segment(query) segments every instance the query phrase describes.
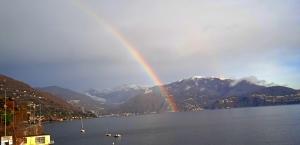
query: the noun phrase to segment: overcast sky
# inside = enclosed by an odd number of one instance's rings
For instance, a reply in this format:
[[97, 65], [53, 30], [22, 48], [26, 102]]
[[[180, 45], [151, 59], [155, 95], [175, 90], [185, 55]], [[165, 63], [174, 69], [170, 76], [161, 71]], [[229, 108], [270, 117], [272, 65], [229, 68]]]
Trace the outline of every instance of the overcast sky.
[[[105, 19], [117, 28], [143, 55], [164, 82], [170, 82], [195, 75], [237, 78], [255, 76], [259, 79], [300, 89], [300, 2], [296, 0], [186, 0], [95, 0], [89, 1], [85, 0], [80, 2], [83, 7], [95, 13], [101, 18]], [[99, 89], [112, 87], [124, 84], [130, 84], [153, 85], [152, 81], [139, 64], [113, 35], [102, 25], [97, 22], [94, 17], [85, 12], [79, 5], [77, 1], [67, 0], [47, 0], [43, 1], [0, 1], [0, 73], [7, 75], [26, 82], [34, 86], [41, 86], [56, 85], [73, 89], [84, 90], [91, 88]]]

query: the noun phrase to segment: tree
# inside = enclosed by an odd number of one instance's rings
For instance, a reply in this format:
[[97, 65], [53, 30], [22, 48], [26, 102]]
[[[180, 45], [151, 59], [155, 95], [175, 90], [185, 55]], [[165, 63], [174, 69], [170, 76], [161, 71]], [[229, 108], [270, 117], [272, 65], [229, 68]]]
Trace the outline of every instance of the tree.
[[7, 111], [6, 114], [5, 113], [4, 111], [1, 111], [1, 121], [4, 126], [5, 122], [5, 115], [6, 115], [6, 124], [9, 125], [10, 125], [11, 121], [12, 123], [13, 117], [13, 116], [11, 112]]

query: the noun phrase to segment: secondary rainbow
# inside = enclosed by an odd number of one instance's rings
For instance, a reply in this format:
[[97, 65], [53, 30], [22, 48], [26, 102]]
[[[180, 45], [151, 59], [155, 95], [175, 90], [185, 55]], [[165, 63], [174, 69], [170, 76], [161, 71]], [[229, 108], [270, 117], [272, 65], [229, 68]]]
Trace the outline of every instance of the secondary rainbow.
[[155, 85], [159, 86], [161, 94], [165, 97], [165, 99], [169, 106], [172, 112], [177, 112], [178, 110], [174, 98], [170, 92], [164, 86], [161, 80], [155, 71], [138, 50], [120, 31], [107, 21], [105, 20], [94, 12], [86, 7], [79, 2], [81, 1], [77, 1], [78, 6], [88, 14], [94, 18], [99, 24], [104, 26], [112, 35], [113, 36], [126, 48], [133, 57], [142, 67], [147, 74], [153, 81], [155, 84]]

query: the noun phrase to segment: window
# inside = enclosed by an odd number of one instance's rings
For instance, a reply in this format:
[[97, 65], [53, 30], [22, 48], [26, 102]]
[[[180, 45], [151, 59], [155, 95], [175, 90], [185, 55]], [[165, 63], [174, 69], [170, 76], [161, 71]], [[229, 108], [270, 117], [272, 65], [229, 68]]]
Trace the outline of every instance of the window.
[[37, 142], [35, 143], [40, 143], [41, 144], [45, 143], [45, 137], [36, 137], [35, 141]]

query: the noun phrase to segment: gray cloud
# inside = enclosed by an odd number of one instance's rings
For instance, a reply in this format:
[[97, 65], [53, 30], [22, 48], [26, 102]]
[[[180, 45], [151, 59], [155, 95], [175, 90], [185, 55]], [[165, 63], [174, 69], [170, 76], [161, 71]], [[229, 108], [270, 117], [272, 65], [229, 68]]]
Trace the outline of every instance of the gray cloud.
[[264, 80], [259, 80], [257, 77], [253, 76], [250, 76], [246, 77], [237, 79], [233, 79], [235, 80], [229, 85], [234, 86], [236, 85], [242, 81], [247, 81], [251, 83], [263, 86], [274, 86], [277, 84], [270, 82], [268, 82]]
[[[254, 75], [261, 79], [298, 88], [300, 87], [299, 80], [300, 29], [299, 25], [300, 21], [299, 15], [300, 11], [298, 0], [290, 0], [285, 2], [278, 0], [265, 0], [243, 1], [228, 0], [224, 1], [196, 0], [183, 1], [179, 0], [153, 1], [136, 0], [120, 1], [102, 1], [80, 1], [84, 6], [106, 19], [118, 29], [142, 53], [164, 81], [168, 82], [194, 75], [223, 76], [238, 78]], [[0, 1], [0, 41], [1, 53], [0, 62], [1, 72], [26, 81], [34, 85], [41, 86], [51, 84], [56, 84], [78, 89], [85, 89], [90, 87], [103, 88], [115, 86], [126, 83], [151, 84], [152, 82], [141, 67], [113, 35], [108, 32], [104, 25], [98, 24], [94, 17], [84, 12], [75, 2], [70, 0], [62, 1], [25, 1], [27, 2]]]

